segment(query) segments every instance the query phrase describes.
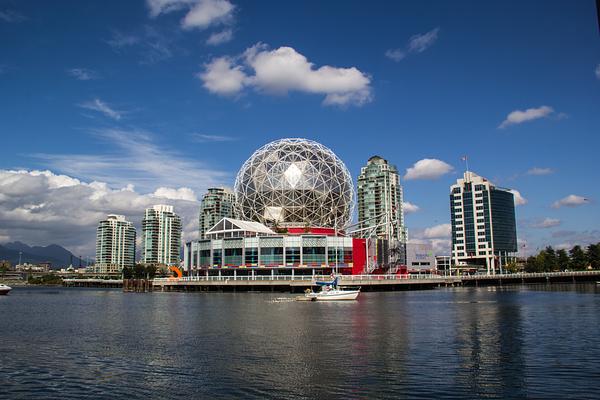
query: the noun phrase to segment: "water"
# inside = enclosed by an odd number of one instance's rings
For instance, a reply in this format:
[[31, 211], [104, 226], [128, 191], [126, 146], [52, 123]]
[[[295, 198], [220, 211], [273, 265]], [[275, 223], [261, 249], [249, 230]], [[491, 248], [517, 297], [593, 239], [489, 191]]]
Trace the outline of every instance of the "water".
[[289, 301], [292, 295], [245, 293], [168, 293], [134, 294], [111, 290], [47, 288], [18, 288], [0, 300], [0, 398], [20, 399], [43, 398], [122, 398], [133, 399], [164, 398], [489, 398], [600, 398], [600, 287], [591, 284], [517, 287], [464, 288], [392, 293], [363, 293], [357, 303], [318, 303]]

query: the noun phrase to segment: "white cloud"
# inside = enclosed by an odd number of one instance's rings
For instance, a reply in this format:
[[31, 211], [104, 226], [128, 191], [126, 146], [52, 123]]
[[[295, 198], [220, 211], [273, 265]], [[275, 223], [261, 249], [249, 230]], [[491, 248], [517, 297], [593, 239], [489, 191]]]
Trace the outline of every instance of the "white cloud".
[[147, 0], [147, 4], [150, 11], [150, 16], [153, 17], [179, 10], [186, 9], [188, 10], [181, 23], [182, 27], [186, 29], [191, 29], [196, 28], [201, 29], [205, 29], [212, 26], [231, 22], [235, 7], [229, 0]]
[[122, 118], [123, 112], [115, 110], [106, 103], [97, 98], [80, 104], [79, 103], [79, 107], [99, 112], [103, 114], [108, 117], [118, 121]]
[[412, 203], [408, 202], [403, 202], [403, 211], [407, 214], [418, 212], [420, 209], [420, 207]]
[[449, 238], [451, 235], [451, 224], [440, 224], [435, 226], [431, 227], [425, 229], [423, 233], [423, 238], [430, 239]]
[[98, 79], [99, 75], [94, 71], [89, 69], [83, 68], [72, 68], [67, 71], [71, 76], [78, 80], [80, 80], [84, 81]]
[[595, 75], [599, 80], [600, 78], [600, 64], [598, 64], [595, 69]]
[[155, 27], [146, 25], [134, 33], [123, 33], [117, 30], [113, 30], [111, 39], [106, 41], [116, 53], [121, 53], [128, 51], [135, 51], [140, 57], [140, 64], [145, 65], [151, 65], [171, 58], [177, 47], [175, 43], [177, 36], [177, 32], [170, 32], [164, 33], [159, 29]]
[[426, 159], [428, 158], [417, 161], [412, 167], [407, 169], [404, 178], [405, 180], [428, 179], [436, 179], [452, 171], [453, 167], [445, 162], [437, 159]]
[[158, 187], [191, 187], [195, 192], [200, 193], [211, 187], [220, 186], [232, 179], [229, 173], [212, 168], [195, 159], [190, 159], [179, 153], [172, 150], [165, 144], [156, 143], [155, 136], [145, 131], [133, 130], [105, 129], [94, 132], [97, 137], [111, 146], [110, 152], [103, 154], [37, 154], [33, 155], [54, 170], [62, 172], [70, 176], [76, 176], [89, 181], [107, 182], [110, 187], [123, 187], [130, 183], [147, 192], [152, 192]]
[[220, 32], [216, 32], [211, 34], [207, 40], [206, 42], [209, 46], [210, 45], [214, 46], [229, 42], [233, 39], [233, 32], [231, 29], [227, 29]]
[[24, 21], [28, 18], [14, 10], [7, 9], [5, 10], [0, 10], [0, 20], [10, 23], [19, 23]]
[[196, 28], [201, 29], [205, 29], [212, 25], [216, 25], [228, 22], [232, 18], [232, 14], [235, 8], [233, 4], [226, 0], [200, 0], [185, 16], [182, 22], [182, 27], [189, 29]]
[[553, 108], [548, 106], [543, 106], [536, 108], [530, 108], [523, 111], [521, 110], [516, 110], [509, 113], [505, 120], [500, 124], [498, 128], [502, 129], [512, 125], [520, 124], [526, 122], [542, 118], [547, 117], [554, 112]]
[[241, 66], [236, 66], [231, 58], [227, 57], [219, 57], [206, 64], [204, 72], [197, 74], [202, 81], [205, 88], [210, 92], [226, 96], [236, 95], [243, 90], [245, 83], [248, 79]]
[[195, 142], [201, 143], [212, 142], [227, 142], [236, 140], [236, 138], [230, 136], [218, 135], [213, 135], [195, 133], [190, 135]]
[[562, 223], [559, 219], [549, 218], [548, 217], [540, 221], [536, 222], [531, 225], [534, 228], [545, 229], [554, 227], [558, 226]]
[[440, 28], [438, 27], [424, 34], [418, 34], [411, 36], [408, 42], [406, 50], [400, 49], [402, 48], [388, 49], [385, 53], [386, 57], [396, 62], [403, 60], [410, 53], [421, 53], [434, 44], [437, 39]]
[[390, 59], [396, 62], [398, 62], [405, 58], [406, 56], [405, 52], [404, 52], [400, 49], [389, 49], [385, 52], [385, 56]]
[[528, 200], [522, 196], [520, 192], [517, 190], [513, 189], [509, 190], [513, 193], [514, 197], [515, 206], [518, 206], [527, 204]]
[[575, 207], [587, 204], [590, 201], [586, 198], [578, 195], [571, 194], [553, 203], [552, 207], [555, 208], [559, 208], [564, 206], [567, 207]]
[[[12, 240], [19, 240], [29, 244], [38, 245], [59, 244], [83, 256], [94, 256], [96, 228], [99, 221], [112, 213], [123, 214], [138, 227], [138, 236], [141, 235], [140, 227], [144, 209], [158, 203], [165, 203], [164, 199], [157, 199], [154, 194], [143, 194], [135, 191], [132, 184], [113, 189], [105, 182], [84, 182], [72, 177], [48, 171], [18, 171], [0, 170], [0, 192], [2, 196], [0, 203], [0, 238], [8, 237]], [[197, 212], [199, 204], [189, 196], [191, 189], [187, 188], [171, 189], [175, 195], [170, 197], [167, 203], [173, 205], [176, 211], [182, 218], [186, 227], [185, 238], [193, 237], [197, 228]]]
[[440, 28], [438, 27], [424, 34], [417, 34], [412, 36], [409, 41], [408, 46], [409, 51], [414, 52], [421, 53], [434, 44], [437, 39]]
[[345, 68], [339, 68], [326, 65], [315, 69], [313, 64], [308, 61], [306, 57], [290, 47], [283, 47], [273, 50], [268, 50], [266, 45], [260, 43], [244, 51], [243, 55], [235, 58], [223, 57], [213, 59], [198, 76], [203, 82], [205, 88], [211, 92], [222, 95], [235, 95], [242, 91], [244, 87], [251, 87], [260, 92], [275, 94], [285, 94], [292, 91], [326, 95], [323, 104], [344, 106], [352, 104], [359, 106], [372, 101], [372, 90], [370, 86], [370, 78], [355, 67]]
[[530, 169], [527, 172], [528, 175], [548, 175], [554, 173], [554, 170], [551, 168], [544, 168], [534, 167]]
[[182, 187], [177, 189], [165, 187], [159, 187], [153, 194], [154, 197], [158, 197], [163, 198], [174, 200], [179, 200], [196, 201], [198, 200], [193, 190], [186, 187]]

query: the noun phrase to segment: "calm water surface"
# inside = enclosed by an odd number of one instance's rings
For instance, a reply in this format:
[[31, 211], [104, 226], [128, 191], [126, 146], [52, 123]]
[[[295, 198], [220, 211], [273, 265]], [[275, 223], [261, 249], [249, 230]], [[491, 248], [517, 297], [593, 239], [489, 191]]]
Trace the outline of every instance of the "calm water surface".
[[177, 293], [125, 294], [117, 290], [45, 288], [17, 288], [8, 296], [0, 296], [0, 398], [20, 399], [43, 398], [140, 398], [484, 398], [600, 398], [600, 284], [514, 287], [466, 288], [386, 293], [363, 293], [357, 303], [316, 303], [288, 301], [291, 295], [243, 293]]

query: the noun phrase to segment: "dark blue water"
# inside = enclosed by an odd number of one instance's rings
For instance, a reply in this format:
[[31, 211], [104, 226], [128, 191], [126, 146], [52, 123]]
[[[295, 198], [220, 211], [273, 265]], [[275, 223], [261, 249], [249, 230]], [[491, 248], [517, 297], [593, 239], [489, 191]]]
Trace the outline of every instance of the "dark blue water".
[[363, 293], [357, 303], [317, 303], [277, 300], [290, 295], [241, 293], [174, 293], [124, 294], [117, 290], [20, 288], [0, 299], [0, 397], [13, 399], [48, 398], [130, 398], [457, 398], [600, 398], [600, 289], [593, 284], [493, 288], [467, 288], [387, 293]]

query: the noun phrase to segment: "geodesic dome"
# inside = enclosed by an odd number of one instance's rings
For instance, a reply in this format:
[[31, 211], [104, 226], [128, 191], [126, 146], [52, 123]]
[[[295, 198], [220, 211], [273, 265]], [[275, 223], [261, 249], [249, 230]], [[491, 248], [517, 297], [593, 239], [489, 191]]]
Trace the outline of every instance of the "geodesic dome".
[[288, 138], [271, 142], [258, 149], [243, 165], [237, 175], [234, 187], [237, 211], [240, 218], [270, 225], [289, 226], [334, 227], [341, 229], [349, 224], [353, 207], [354, 197], [353, 181], [348, 170], [342, 161], [328, 148], [314, 141], [297, 138]]

